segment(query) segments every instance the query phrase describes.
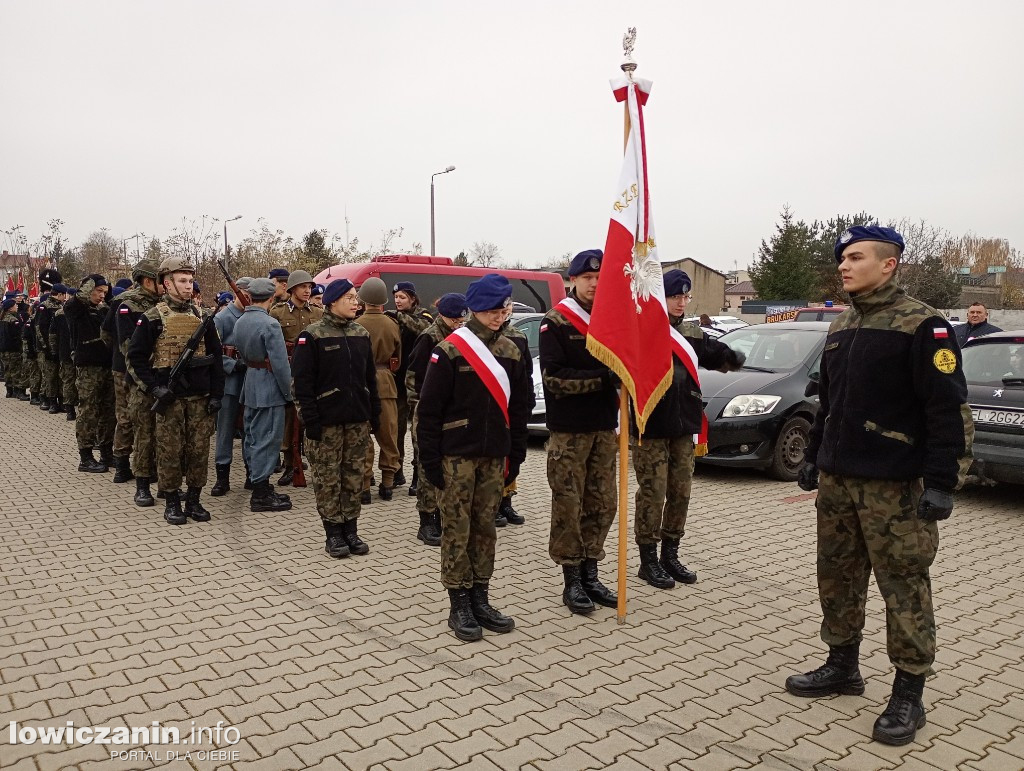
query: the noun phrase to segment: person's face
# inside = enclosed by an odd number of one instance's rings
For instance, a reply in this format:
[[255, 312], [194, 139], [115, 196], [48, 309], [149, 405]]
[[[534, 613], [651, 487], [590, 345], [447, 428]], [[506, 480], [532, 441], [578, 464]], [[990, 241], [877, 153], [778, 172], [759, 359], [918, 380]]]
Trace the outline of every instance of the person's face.
[[678, 294], [666, 298], [666, 304], [669, 315], [676, 318], [684, 316], [686, 308], [690, 300], [690, 294]]
[[987, 321], [988, 315], [987, 309], [983, 306], [971, 306], [968, 310], [967, 314], [968, 322], [972, 325], [976, 325]]
[[491, 310], [478, 312], [473, 314], [484, 326], [493, 331], [498, 331], [504, 322], [506, 312], [504, 308], [499, 308]]
[[94, 287], [90, 294], [90, 302], [95, 305], [101, 302], [106, 296], [106, 285]]
[[399, 291], [394, 293], [394, 299], [396, 307], [398, 311], [409, 311], [413, 306], [413, 301], [411, 296], [404, 291]]
[[310, 301], [309, 299], [309, 304], [314, 307], [321, 308], [323, 307], [322, 300], [321, 296], [311, 296]]
[[453, 329], [458, 329], [465, 323], [465, 319], [461, 317], [459, 318], [454, 318], [443, 316], [441, 317], [447, 325]]
[[877, 288], [887, 281], [895, 269], [898, 261], [894, 258], [880, 259], [875, 250], [876, 246], [874, 242], [860, 241], [847, 246], [842, 253], [842, 261], [838, 267], [845, 291], [851, 294], [860, 294]]
[[275, 300], [283, 298], [287, 296], [287, 277], [278, 277], [274, 279], [275, 283], [275, 292], [274, 296]]
[[186, 301], [191, 300], [193, 293], [193, 274], [186, 272], [175, 272], [165, 277], [163, 282], [165, 290], [171, 297], [179, 300]]
[[234, 304], [239, 310], [243, 310], [245, 306], [244, 302], [251, 304], [252, 302], [251, 296], [243, 290], [239, 289], [234, 300]]
[[293, 287], [291, 294], [292, 301], [300, 305], [303, 305], [309, 301], [312, 289], [312, 284], [308, 283], [304, 283]]
[[592, 303], [596, 294], [596, 290], [599, 276], [599, 272], [595, 271], [589, 271], [581, 274], [570, 279], [570, 283], [575, 290], [577, 297], [588, 303]]
[[353, 288], [329, 306], [329, 310], [332, 314], [341, 318], [350, 319], [355, 319], [359, 308], [359, 302], [356, 290]]

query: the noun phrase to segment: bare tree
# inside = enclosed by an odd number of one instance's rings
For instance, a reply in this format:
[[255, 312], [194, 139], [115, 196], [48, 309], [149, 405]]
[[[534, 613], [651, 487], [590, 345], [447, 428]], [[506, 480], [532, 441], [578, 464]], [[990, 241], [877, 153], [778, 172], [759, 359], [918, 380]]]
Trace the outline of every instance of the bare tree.
[[472, 264], [478, 265], [482, 267], [499, 267], [502, 263], [499, 248], [491, 242], [483, 241], [479, 241], [474, 243], [470, 251], [472, 258]]

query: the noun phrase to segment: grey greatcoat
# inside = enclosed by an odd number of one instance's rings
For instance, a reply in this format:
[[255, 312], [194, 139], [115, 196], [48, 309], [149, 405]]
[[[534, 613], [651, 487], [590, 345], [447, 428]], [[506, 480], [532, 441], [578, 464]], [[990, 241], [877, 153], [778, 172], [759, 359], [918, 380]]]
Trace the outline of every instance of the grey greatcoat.
[[[233, 457], [233, 441], [239, 405], [239, 400], [245, 378], [245, 366], [243, 362], [225, 354], [222, 359], [225, 376], [224, 396], [221, 408], [217, 413], [215, 462], [219, 466], [230, 465]], [[234, 326], [244, 312], [232, 303], [216, 314], [214, 321], [223, 346], [234, 346]]]

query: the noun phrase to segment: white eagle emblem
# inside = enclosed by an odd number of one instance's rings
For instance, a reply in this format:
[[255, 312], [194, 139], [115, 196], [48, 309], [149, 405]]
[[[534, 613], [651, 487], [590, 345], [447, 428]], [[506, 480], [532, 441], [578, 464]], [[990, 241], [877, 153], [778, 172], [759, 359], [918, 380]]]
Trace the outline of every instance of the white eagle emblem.
[[660, 263], [648, 253], [644, 255], [638, 254], [634, 246], [632, 264], [623, 265], [624, 274], [630, 279], [630, 287], [637, 314], [643, 312], [639, 300], [648, 301], [664, 279]]

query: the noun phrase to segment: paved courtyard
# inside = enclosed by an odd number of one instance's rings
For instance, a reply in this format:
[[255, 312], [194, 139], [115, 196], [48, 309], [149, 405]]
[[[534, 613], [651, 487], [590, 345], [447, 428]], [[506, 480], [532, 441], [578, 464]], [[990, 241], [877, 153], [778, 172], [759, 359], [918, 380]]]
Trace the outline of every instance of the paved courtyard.
[[[814, 496], [754, 472], [698, 471], [684, 558], [701, 575], [698, 585], [657, 592], [638, 580], [636, 547], [630, 549], [628, 623], [619, 627], [611, 609], [586, 618], [573, 616], [560, 604], [561, 573], [547, 558], [548, 496], [541, 445], [531, 447], [515, 502], [528, 524], [500, 530], [492, 599], [519, 624], [513, 633], [464, 645], [446, 627], [447, 598], [438, 580], [438, 551], [416, 542], [414, 501], [401, 488], [393, 501], [364, 507], [359, 528], [372, 553], [338, 561], [326, 557], [311, 487], [291, 492], [296, 507], [282, 514], [250, 513], [238, 462], [228, 497], [206, 499], [214, 521], [174, 528], [163, 523], [160, 508], [138, 509], [130, 503], [135, 484], [115, 485], [105, 476], [77, 473], [72, 424], [18, 401], [0, 401], [4, 526], [0, 549], [0, 769], [242, 768], [257, 769], [339, 768], [722, 769], [753, 767], [810, 769], [1024, 769], [1024, 505], [1020, 489], [975, 490], [960, 495], [952, 520], [941, 525], [941, 543], [933, 574], [939, 632], [938, 676], [926, 685], [927, 724], [914, 744], [897, 749], [870, 742], [871, 725], [888, 698], [892, 671], [886, 656], [882, 606], [873, 587], [862, 664], [867, 693], [812, 701], [791, 697], [781, 688], [786, 675], [816, 666], [823, 656], [814, 573]], [[238, 742], [144, 746], [151, 755], [110, 757], [125, 746], [10, 744], [8, 724], [20, 727], [171, 726], [234, 726]], [[614, 530], [602, 576], [614, 581]]]

